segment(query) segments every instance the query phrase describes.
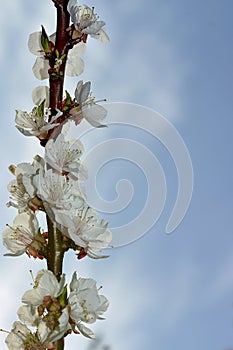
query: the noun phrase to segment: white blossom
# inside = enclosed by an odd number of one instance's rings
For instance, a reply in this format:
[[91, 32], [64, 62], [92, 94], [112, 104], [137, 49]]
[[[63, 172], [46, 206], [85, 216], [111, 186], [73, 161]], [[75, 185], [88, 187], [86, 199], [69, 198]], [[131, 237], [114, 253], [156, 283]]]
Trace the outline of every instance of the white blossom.
[[7, 345], [9, 350], [23, 350], [27, 349], [36, 350], [45, 350], [47, 349], [40, 341], [37, 336], [30, 331], [25, 325], [18, 321], [17, 321], [13, 323], [13, 325], [12, 330], [6, 338], [5, 342]]
[[56, 114], [51, 117], [50, 121], [49, 122], [50, 112], [47, 108], [43, 114], [43, 116], [39, 110], [39, 107], [34, 107], [30, 113], [26, 112], [27, 111], [16, 110], [16, 114], [15, 121], [17, 129], [24, 135], [27, 136], [35, 136], [39, 138], [39, 139], [43, 139], [47, 137], [48, 131], [59, 125], [60, 124], [55, 122], [62, 114], [62, 112], [58, 110]]
[[[35, 32], [30, 34], [28, 42], [28, 47], [31, 53], [38, 56], [33, 67], [33, 72], [36, 78], [42, 80], [49, 78], [49, 74], [48, 71], [50, 67], [49, 64], [49, 60], [45, 58], [45, 53], [41, 44], [41, 32]], [[69, 76], [75, 76], [79, 75], [83, 72], [84, 68], [84, 62], [79, 56], [85, 52], [86, 45], [82, 42], [77, 44], [70, 50], [68, 54], [65, 74]], [[54, 44], [56, 38], [54, 34], [49, 37], [50, 41]]]
[[64, 137], [63, 133], [60, 133], [56, 140], [50, 139], [47, 143], [45, 147], [45, 161], [51, 167], [62, 175], [67, 174], [68, 177], [75, 180], [79, 179], [79, 181], [85, 180], [87, 177], [87, 171], [85, 166], [81, 163], [80, 158], [83, 153], [83, 147], [82, 143], [78, 140], [72, 141], [65, 141], [65, 137]]
[[18, 315], [21, 321], [27, 325], [36, 327], [37, 329], [36, 333], [37, 337], [41, 343], [46, 344], [54, 342], [62, 338], [64, 335], [71, 327], [69, 323], [69, 314], [67, 306], [63, 305], [59, 302], [59, 296], [64, 292], [65, 284], [65, 276], [61, 275], [60, 281], [58, 281], [55, 275], [50, 270], [43, 270], [39, 271], [35, 280], [33, 289], [25, 292], [22, 298], [22, 302], [26, 304], [20, 307], [18, 311]]
[[68, 309], [67, 307], [62, 310], [61, 316], [58, 319], [58, 321], [59, 325], [52, 330], [51, 330], [43, 320], [39, 323], [37, 331], [38, 337], [42, 343], [51, 343], [56, 341], [62, 338], [64, 335], [71, 327], [69, 324], [69, 314]]
[[94, 13], [94, 9], [93, 7], [91, 8], [85, 5], [80, 6], [78, 5], [76, 0], [69, 0], [67, 8], [71, 16], [71, 20], [75, 27], [76, 31], [80, 32], [84, 34], [87, 34], [103, 42], [107, 42], [110, 40], [109, 39], [103, 27], [106, 23], [104, 21], [100, 21], [98, 16]]
[[58, 320], [59, 325], [52, 330], [45, 324], [47, 323], [42, 321], [38, 315], [38, 313], [34, 323], [29, 320], [30, 315], [33, 319], [35, 316], [29, 313], [26, 318], [25, 318], [26, 306], [22, 306], [18, 311], [19, 318], [26, 319], [26, 324], [32, 326], [36, 327], [36, 330], [33, 334], [30, 329], [28, 329], [26, 325], [18, 321], [14, 323], [11, 331], [7, 337], [5, 342], [10, 350], [42, 350], [53, 349], [53, 345], [52, 343], [62, 338], [64, 335], [70, 328], [68, 321], [69, 316], [67, 308], [63, 310], [61, 315]]
[[30, 253], [32, 251], [38, 251], [40, 247], [39, 242], [36, 241], [36, 237], [38, 233], [39, 229], [39, 224], [34, 214], [28, 213], [21, 213], [16, 216], [13, 222], [13, 226], [8, 225], [7, 229], [3, 233], [3, 245], [14, 254], [5, 254], [8, 255], [14, 255], [16, 256], [21, 255], [26, 252]]
[[70, 114], [73, 118], [76, 123], [79, 123], [83, 118], [87, 120], [92, 126], [97, 127], [103, 127], [102, 121], [104, 120], [107, 114], [107, 112], [105, 108], [96, 103], [101, 101], [95, 101], [95, 98], [91, 95], [90, 91], [91, 83], [87, 82], [83, 84], [83, 81], [79, 81], [76, 88], [75, 93], [75, 98], [79, 106], [75, 107], [70, 110]]
[[88, 256], [92, 258], [99, 258], [107, 256], [96, 255], [93, 251], [101, 251], [105, 248], [109, 247], [109, 245], [112, 239], [112, 234], [108, 227], [108, 223], [104, 220], [99, 219], [97, 212], [93, 209], [86, 205], [75, 213], [67, 211], [55, 211], [55, 218], [58, 223], [67, 228], [67, 233], [68, 237], [74, 241], [76, 245], [84, 248]]
[[98, 319], [103, 319], [101, 316], [107, 309], [109, 305], [109, 302], [105, 296], [99, 295], [99, 291], [96, 286], [96, 281], [92, 280], [94, 279], [77, 278], [76, 271], [73, 275], [70, 287], [71, 292], [69, 296], [68, 300], [70, 307], [70, 315], [71, 319], [75, 322], [77, 327], [81, 333], [87, 337], [92, 338], [94, 337], [94, 333], [88, 328], [83, 325], [83, 322], [87, 324], [92, 324]]
[[14, 180], [10, 181], [7, 188], [11, 195], [10, 197], [12, 200], [17, 202], [17, 203], [10, 201], [7, 204], [8, 207], [12, 206], [18, 209], [19, 213], [21, 213], [29, 210], [28, 204], [31, 198], [29, 194], [27, 193], [23, 184], [18, 182], [15, 178]]
[[15, 202], [9, 201], [7, 204], [8, 208], [10, 206], [17, 208], [19, 213], [26, 212], [31, 212], [31, 210], [35, 211], [41, 203], [37, 202], [35, 188], [32, 183], [33, 176], [36, 174], [40, 167], [43, 167], [43, 159], [38, 156], [36, 156], [32, 164], [28, 163], [21, 163], [16, 166], [12, 165], [9, 167], [10, 171], [17, 177], [8, 184], [8, 190], [11, 194], [10, 198]]
[[83, 204], [84, 200], [83, 195], [80, 190], [78, 182], [71, 179], [67, 180], [66, 176], [63, 176], [54, 172], [52, 169], [46, 170], [40, 169], [39, 174], [33, 178], [33, 183], [37, 191], [37, 196], [41, 199], [46, 210], [52, 209], [70, 210], [73, 208], [80, 208]]
[[56, 298], [63, 292], [65, 283], [65, 278], [64, 273], [61, 277], [59, 282], [55, 275], [49, 270], [40, 270], [37, 274], [34, 285], [33, 289], [25, 292], [22, 298], [22, 302], [28, 305], [34, 306], [38, 306], [42, 304], [43, 304], [44, 298], [49, 296], [52, 298]]

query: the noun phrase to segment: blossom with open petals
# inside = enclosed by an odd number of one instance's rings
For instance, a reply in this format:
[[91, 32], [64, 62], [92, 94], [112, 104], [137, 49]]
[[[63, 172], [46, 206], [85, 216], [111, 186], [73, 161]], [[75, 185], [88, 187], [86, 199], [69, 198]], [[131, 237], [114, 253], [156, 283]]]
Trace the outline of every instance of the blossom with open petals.
[[78, 104], [78, 106], [71, 109], [70, 114], [73, 118], [76, 123], [79, 123], [83, 118], [87, 120], [92, 126], [97, 127], [103, 127], [102, 121], [103, 121], [107, 114], [107, 112], [105, 108], [97, 104], [97, 102], [90, 92], [91, 82], [82, 83], [84, 81], [79, 81], [76, 88], [75, 93], [75, 98]]
[[112, 234], [108, 227], [108, 223], [104, 220], [99, 219], [98, 214], [95, 210], [91, 208], [86, 205], [82, 208], [74, 213], [67, 211], [56, 211], [55, 214], [56, 221], [63, 226], [67, 228], [69, 238], [70, 238], [74, 241], [76, 245], [84, 248], [88, 256], [92, 258], [99, 258], [107, 256], [99, 256], [93, 252], [96, 251], [101, 251], [105, 248], [109, 247], [109, 245], [112, 239]]
[[71, 327], [69, 323], [69, 314], [68, 307], [58, 298], [64, 293], [65, 285], [65, 278], [64, 273], [61, 277], [59, 282], [55, 276], [50, 270], [42, 270], [38, 272], [33, 289], [25, 292], [22, 298], [22, 302], [26, 305], [21, 306], [18, 311], [18, 315], [21, 321], [30, 326], [37, 326], [37, 331], [36, 333], [38, 338], [43, 344], [54, 342], [62, 338], [64, 335]]
[[52, 169], [46, 170], [40, 169], [39, 173], [33, 179], [33, 183], [35, 187], [37, 192], [37, 196], [42, 200], [46, 211], [49, 210], [48, 214], [51, 214], [50, 210], [56, 209], [65, 210], [70, 210], [73, 208], [79, 208], [83, 206], [84, 200], [83, 195], [80, 190], [78, 182], [71, 179], [67, 181], [66, 177], [54, 172]]
[[11, 181], [8, 185], [8, 190], [10, 193], [10, 199], [12, 200], [7, 203], [8, 208], [10, 206], [17, 208], [19, 213], [35, 211], [41, 207], [42, 203], [36, 196], [36, 190], [33, 185], [32, 180], [35, 175], [39, 170], [39, 168], [43, 167], [43, 159], [37, 155], [34, 160], [32, 164], [28, 163], [21, 163], [16, 166], [12, 165], [9, 166], [10, 171], [15, 175], [15, 179]]
[[[60, 307], [58, 300], [54, 302], [57, 304], [50, 305], [50, 309], [53, 309], [53, 313], [47, 310], [43, 313], [39, 314], [38, 309], [40, 308], [30, 305], [24, 305], [19, 308], [17, 313], [19, 318], [25, 325], [37, 328], [36, 334], [41, 343], [46, 344], [54, 342], [62, 338], [67, 331], [71, 328], [69, 324], [69, 315], [68, 308], [66, 307], [59, 311]], [[48, 318], [49, 312], [50, 314]], [[53, 327], [52, 322], [54, 325]]]
[[60, 125], [55, 121], [63, 114], [58, 109], [56, 114], [52, 116], [49, 121], [50, 113], [48, 109], [43, 113], [41, 113], [41, 109], [38, 107], [34, 107], [30, 113], [26, 112], [27, 111], [16, 110], [16, 115], [15, 119], [16, 127], [23, 135], [28, 136], [36, 136], [41, 140], [46, 138], [49, 130], [53, 129], [54, 127]]
[[105, 296], [99, 294], [99, 291], [96, 286], [96, 281], [92, 279], [81, 278], [77, 278], [76, 272], [74, 272], [70, 287], [71, 292], [68, 299], [70, 307], [70, 317], [75, 323], [80, 332], [85, 336], [90, 338], [94, 338], [95, 336], [93, 332], [82, 323], [90, 324], [94, 323], [98, 319], [104, 319], [100, 316], [108, 309], [109, 302]]
[[64, 137], [63, 133], [60, 133], [56, 140], [50, 139], [47, 143], [45, 147], [45, 162], [51, 167], [62, 175], [66, 175], [70, 178], [74, 180], [80, 179], [79, 181], [85, 180], [87, 177], [87, 170], [81, 162], [80, 158], [83, 152], [83, 147], [82, 143], [78, 140], [70, 141], [65, 141], [65, 137]]
[[69, 323], [69, 314], [67, 306], [66, 308], [65, 308], [61, 311], [61, 315], [59, 316], [57, 320], [56, 319], [56, 314], [53, 315], [55, 316], [52, 320], [52, 322], [57, 323], [57, 326], [51, 328], [51, 324], [50, 322], [46, 322], [46, 320], [41, 320], [38, 326], [37, 333], [39, 338], [41, 342], [46, 343], [51, 343], [55, 342], [63, 337], [64, 335], [71, 327]]
[[39, 252], [45, 243], [43, 236], [40, 235], [39, 230], [39, 224], [37, 219], [34, 214], [25, 213], [21, 213], [16, 216], [13, 223], [13, 226], [8, 225], [7, 229], [3, 233], [3, 244], [8, 250], [12, 252], [12, 254], [5, 254], [8, 255], [17, 256], [21, 255], [26, 252], [30, 255], [32, 255], [35, 257], [39, 255]]
[[60, 281], [58, 281], [55, 275], [49, 270], [40, 270], [37, 274], [35, 281], [34, 288], [25, 292], [22, 298], [22, 302], [28, 305], [34, 306], [38, 306], [42, 304], [43, 304], [45, 296], [46, 297], [57, 298], [63, 291], [64, 290], [65, 282], [65, 276], [63, 275], [61, 276]]
[[103, 42], [107, 42], [110, 40], [109, 39], [103, 27], [104, 27], [105, 23], [104, 21], [100, 21], [98, 16], [94, 13], [94, 9], [93, 7], [91, 8], [85, 5], [80, 6], [78, 5], [76, 0], [69, 0], [67, 7], [68, 11], [69, 12], [71, 16], [71, 20], [74, 25], [76, 31], [85, 34], [87, 34]]
[[13, 325], [12, 329], [8, 336], [6, 338], [5, 342], [7, 345], [9, 350], [23, 350], [27, 349], [36, 350], [44, 350], [48, 349], [46, 345], [42, 344], [37, 335], [36, 334], [31, 332], [27, 327], [27, 326], [22, 323], [18, 321], [15, 321]]
[[27, 191], [26, 190], [22, 182], [17, 181], [17, 179], [13, 179], [15, 180], [11, 180], [7, 188], [11, 195], [10, 197], [13, 201], [9, 200], [11, 201], [7, 202], [7, 206], [9, 207], [11, 206], [17, 208], [19, 213], [21, 213], [30, 210], [29, 205], [29, 204], [31, 197]]

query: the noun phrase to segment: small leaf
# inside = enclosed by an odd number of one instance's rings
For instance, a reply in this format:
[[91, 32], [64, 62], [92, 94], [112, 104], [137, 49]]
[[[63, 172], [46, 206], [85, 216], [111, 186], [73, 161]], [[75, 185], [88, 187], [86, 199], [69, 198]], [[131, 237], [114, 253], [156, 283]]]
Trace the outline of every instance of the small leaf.
[[43, 48], [45, 53], [48, 54], [46, 53], [50, 53], [51, 49], [50, 51], [50, 45], [48, 36], [43, 26], [42, 27], [41, 40], [41, 44]]
[[68, 91], [66, 89], [65, 94], [66, 92], [65, 106], [65, 107], [69, 107], [71, 104], [72, 100], [70, 95]]
[[59, 56], [59, 52], [56, 48], [55, 52], [57, 60], [58, 59], [61, 58]]
[[39, 117], [44, 118], [44, 110], [45, 100], [43, 100], [41, 104], [38, 106], [37, 111]]
[[62, 62], [65, 58], [67, 56], [65, 55], [67, 54], [63, 54], [61, 57]]
[[62, 293], [62, 294], [59, 295], [58, 299], [61, 305], [64, 307], [67, 305], [67, 285], [65, 285], [64, 289]]

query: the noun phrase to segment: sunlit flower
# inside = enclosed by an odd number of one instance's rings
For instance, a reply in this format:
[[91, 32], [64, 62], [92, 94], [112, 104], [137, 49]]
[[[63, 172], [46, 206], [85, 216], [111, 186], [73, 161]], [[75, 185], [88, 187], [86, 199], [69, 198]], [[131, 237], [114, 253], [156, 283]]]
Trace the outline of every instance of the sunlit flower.
[[48, 109], [42, 112], [39, 107], [34, 107], [30, 113], [26, 112], [27, 111], [16, 110], [16, 114], [15, 121], [17, 129], [25, 136], [36, 136], [41, 140], [46, 138], [48, 131], [59, 125], [56, 121], [62, 114], [58, 109], [56, 114], [52, 116], [49, 121], [50, 116], [50, 112]]
[[76, 245], [84, 248], [88, 256], [92, 258], [99, 258], [107, 256], [99, 256], [92, 251], [101, 251], [105, 248], [109, 247], [109, 245], [112, 239], [112, 234], [108, 227], [108, 223], [104, 220], [99, 219], [98, 214], [95, 210], [87, 206], [85, 206], [78, 211], [77, 211], [75, 216], [72, 212], [55, 211], [55, 215], [56, 221], [63, 226], [67, 228], [68, 236], [74, 241]]
[[13, 325], [12, 330], [6, 338], [5, 342], [7, 345], [9, 350], [23, 350], [27, 349], [36, 350], [46, 350], [47, 348], [46, 346], [41, 343], [36, 334], [33, 334], [25, 325], [18, 321], [17, 321], [13, 323]]
[[50, 139], [47, 143], [45, 147], [45, 161], [51, 167], [62, 175], [66, 175], [70, 178], [75, 180], [79, 179], [79, 181], [85, 180], [87, 177], [87, 171], [83, 164], [81, 163], [80, 158], [83, 152], [83, 147], [82, 143], [78, 140], [72, 141], [65, 141], [65, 137], [64, 137], [63, 133], [60, 133], [56, 140]]
[[74, 25], [76, 31], [85, 34], [87, 34], [103, 42], [107, 42], [110, 40], [109, 39], [103, 27], [106, 23], [104, 21], [100, 21], [98, 16], [94, 13], [94, 9], [93, 7], [91, 8], [85, 5], [80, 6], [78, 5], [76, 0], [69, 0], [67, 7], [68, 11], [69, 12], [71, 16], [71, 20]]
[[28, 205], [31, 198], [30, 196], [25, 189], [24, 185], [15, 179], [9, 183], [7, 188], [11, 195], [10, 198], [14, 201], [16, 201], [16, 203], [11, 201], [8, 202], [7, 205], [9, 207], [11, 206], [17, 208], [20, 214], [21, 213], [29, 210], [29, 206]]
[[75, 93], [75, 98], [78, 104], [78, 107], [75, 107], [70, 110], [70, 114], [73, 118], [76, 123], [79, 123], [83, 118], [87, 120], [92, 126], [97, 127], [103, 127], [102, 122], [106, 116], [107, 112], [105, 108], [96, 103], [101, 101], [95, 101], [95, 99], [91, 94], [90, 92], [91, 82], [87, 82], [83, 84], [83, 81], [79, 81], [76, 88]]
[[39, 252], [45, 243], [43, 236], [39, 232], [39, 224], [35, 215], [27, 213], [21, 213], [16, 216], [13, 223], [13, 226], [8, 225], [7, 229], [3, 233], [3, 243], [6, 248], [14, 254], [5, 254], [8, 255], [17, 256], [21, 255], [26, 252], [30, 255], [35, 257], [39, 255]]
[[[52, 313], [51, 318], [53, 318], [51, 323], [46, 321], [46, 317], [45, 315], [45, 320], [41, 320], [38, 326], [37, 332], [38, 336], [38, 337], [42, 343], [50, 343], [55, 342], [63, 337], [64, 335], [71, 327], [69, 324], [69, 317], [68, 308], [66, 307], [61, 311], [61, 315], [59, 316], [57, 320], [56, 319], [56, 314]], [[52, 328], [50, 324], [54, 322], [55, 325], [57, 322], [57, 326], [53, 327]]]
[[75, 322], [77, 327], [81, 333], [85, 336], [90, 338], [94, 338], [95, 336], [93, 332], [82, 323], [91, 324], [98, 319], [103, 319], [101, 316], [107, 309], [109, 305], [109, 302], [105, 296], [99, 294], [99, 290], [96, 286], [96, 281], [92, 280], [94, 279], [77, 278], [76, 272], [74, 272], [70, 287], [71, 292], [68, 300], [70, 307], [70, 315], [71, 319]]
[[[49, 316], [53, 318], [50, 323], [49, 320], [48, 313], [46, 312], [40, 316], [36, 307], [31, 306], [27, 305], [24, 305], [19, 308], [17, 313], [21, 322], [14, 322], [18, 324], [13, 329], [9, 335], [7, 340], [7, 344], [10, 349], [16, 349], [16, 347], [11, 347], [11, 340], [13, 345], [13, 340], [20, 345], [19, 349], [42, 350], [52, 349], [54, 348], [52, 343], [62, 338], [67, 331], [71, 328], [69, 324], [69, 318], [68, 307], [64, 308], [61, 312], [56, 315], [56, 312]], [[36, 327], [36, 331], [32, 334], [26, 326]], [[16, 338], [17, 333], [14, 331], [17, 330], [19, 338], [20, 339]], [[51, 326], [54, 322], [54, 327]]]
[[32, 290], [25, 292], [22, 298], [22, 302], [26, 304], [20, 307], [18, 311], [18, 315], [21, 321], [30, 326], [37, 326], [37, 331], [36, 333], [39, 340], [44, 344], [54, 342], [63, 337], [66, 332], [70, 329], [68, 308], [64, 304], [60, 302], [59, 298], [64, 291], [65, 285], [65, 276], [62, 275], [59, 282], [54, 274], [48, 270], [40, 270], [38, 273]]
[[[45, 310], [43, 313], [39, 314], [38, 311], [41, 307], [34, 307], [30, 305], [24, 305], [19, 308], [17, 313], [19, 317], [20, 321], [21, 321], [28, 326], [37, 328], [36, 334], [41, 343], [46, 344], [54, 342], [62, 338], [67, 331], [71, 328], [69, 324], [69, 315], [67, 307], [60, 310], [60, 306], [59, 302], [55, 300], [54, 303], [49, 306], [50, 309], [54, 309], [52, 313], [51, 310]], [[49, 312], [51, 314], [48, 316]]]
[[[30, 34], [28, 42], [28, 46], [31, 53], [38, 56], [33, 67], [33, 72], [36, 78], [43, 80], [49, 78], [49, 74], [48, 72], [50, 68], [49, 64], [49, 60], [45, 57], [45, 53], [41, 43], [41, 38], [42, 32], [35, 32]], [[75, 76], [79, 75], [83, 72], [84, 68], [84, 64], [83, 60], [78, 56], [84, 54], [86, 46], [84, 42], [80, 42], [71, 49], [68, 54], [66, 67], [65, 74], [69, 76]], [[55, 45], [55, 35], [50, 35], [49, 40]], [[58, 59], [57, 64], [61, 63]]]
[[22, 298], [22, 302], [28, 305], [35, 306], [39, 306], [43, 304], [45, 296], [46, 297], [57, 298], [63, 291], [65, 284], [65, 277], [63, 274], [61, 277], [59, 283], [56, 277], [51, 271], [47, 270], [40, 270], [37, 274], [34, 285], [33, 289], [29, 290], [25, 292]]
[[21, 163], [16, 166], [12, 165], [9, 168], [11, 172], [15, 175], [15, 179], [11, 181], [8, 185], [8, 190], [10, 193], [10, 199], [14, 201], [9, 201], [7, 204], [8, 208], [10, 206], [17, 208], [19, 213], [35, 211], [43, 204], [36, 196], [36, 190], [32, 183], [33, 176], [39, 171], [39, 168], [43, 167], [43, 159], [38, 156], [36, 156], [32, 164], [28, 163]]
[[43, 202], [46, 211], [48, 209], [53, 209], [70, 210], [73, 208], [78, 208], [82, 207], [84, 201], [83, 196], [80, 191], [78, 182], [71, 179], [67, 181], [66, 177], [56, 173], [51, 169], [45, 171], [41, 169], [38, 174], [33, 179], [33, 183], [37, 191], [38, 196]]

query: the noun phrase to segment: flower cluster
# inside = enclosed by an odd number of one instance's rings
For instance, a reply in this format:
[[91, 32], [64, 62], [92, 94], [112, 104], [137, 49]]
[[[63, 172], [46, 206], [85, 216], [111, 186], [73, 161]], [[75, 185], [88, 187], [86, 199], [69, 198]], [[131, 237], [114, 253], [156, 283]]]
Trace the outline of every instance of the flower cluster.
[[[39, 349], [44, 350], [49, 349], [53, 349], [53, 343], [72, 332], [76, 333], [80, 333], [89, 338], [95, 338], [94, 333], [85, 325], [94, 323], [98, 319], [103, 319], [102, 314], [107, 310], [109, 303], [106, 297], [100, 294], [93, 279], [78, 278], [75, 271], [68, 289], [65, 283], [65, 276], [62, 275], [59, 282], [51, 271], [45, 270], [39, 271], [35, 280], [33, 289], [25, 292], [22, 298], [23, 305], [19, 308], [17, 313], [20, 321], [15, 322], [11, 331], [5, 340], [10, 350]], [[36, 328], [34, 332], [30, 331], [32, 327]]]
[[50, 139], [45, 146], [45, 154], [44, 159], [37, 155], [32, 164], [28, 163], [22, 163], [17, 166], [10, 167], [15, 176], [15, 180], [11, 181], [8, 187], [13, 201], [8, 202], [8, 206], [12, 206], [18, 209], [18, 214], [14, 221], [13, 226], [8, 226], [3, 233], [3, 244], [14, 255], [22, 255], [25, 251], [28, 255], [36, 257], [46, 257], [46, 238], [39, 228], [39, 224], [36, 216], [39, 211], [45, 212], [50, 218], [61, 232], [65, 243], [67, 247], [80, 251], [79, 257], [87, 255], [93, 258], [100, 257], [96, 253], [109, 246], [112, 236], [106, 221], [99, 219], [97, 212], [88, 206], [86, 202], [85, 193], [83, 183], [87, 176], [87, 169], [80, 159], [83, 153], [83, 146], [79, 140], [71, 141], [66, 141], [62, 128], [62, 131], [56, 139]]

